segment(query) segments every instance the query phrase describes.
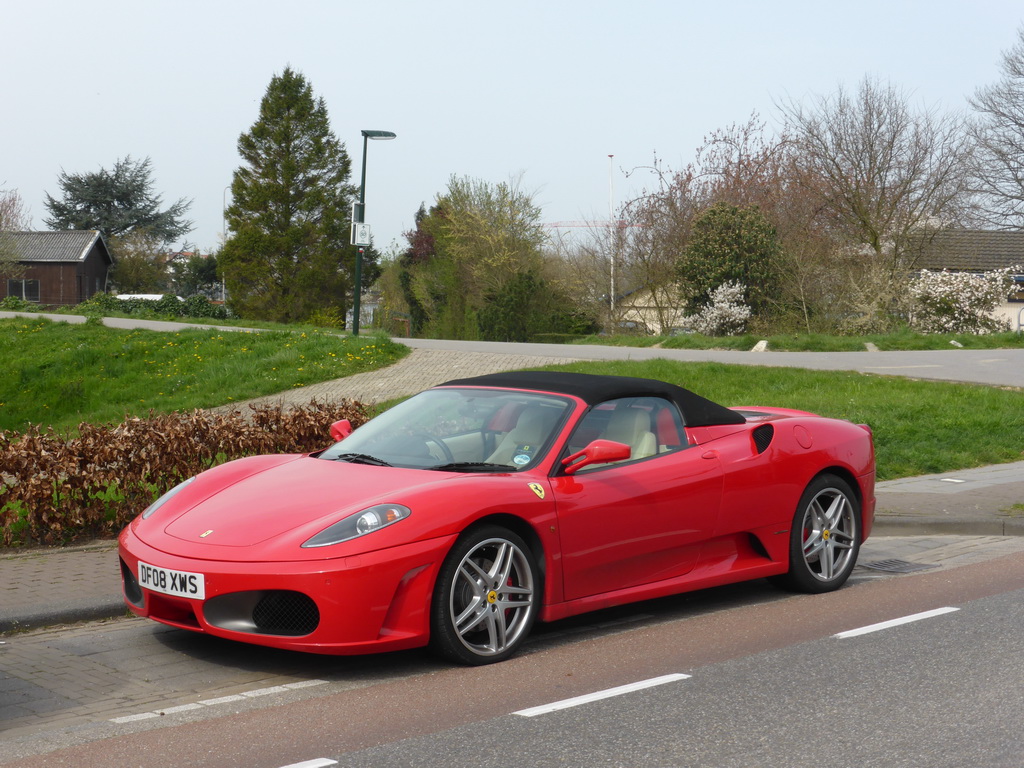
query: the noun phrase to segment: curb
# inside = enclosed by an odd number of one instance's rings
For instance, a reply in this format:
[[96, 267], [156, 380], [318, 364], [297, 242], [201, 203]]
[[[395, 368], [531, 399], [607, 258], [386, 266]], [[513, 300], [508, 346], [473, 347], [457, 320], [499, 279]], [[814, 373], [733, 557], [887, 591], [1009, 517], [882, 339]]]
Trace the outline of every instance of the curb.
[[1024, 518], [1001, 517], [980, 519], [976, 518], [953, 518], [942, 520], [902, 515], [884, 515], [880, 516], [876, 513], [872, 533], [880, 535], [903, 536], [956, 535], [977, 536], [1024, 536]]
[[130, 612], [119, 595], [116, 599], [103, 599], [92, 604], [66, 609], [43, 608], [37, 611], [25, 612], [16, 618], [0, 617], [0, 635], [16, 632], [80, 622], [105, 620], [128, 616]]
[[[935, 536], [940, 535], [981, 536], [1024, 536], [1024, 518], [1006, 518], [988, 519], [966, 518], [942, 520], [918, 518], [904, 515], [885, 515], [876, 517], [872, 533], [877, 536]], [[91, 604], [65, 608], [50, 607], [22, 613], [19, 617], [0, 616], [0, 635], [79, 622], [106, 620], [132, 616], [121, 596], [95, 599]]]

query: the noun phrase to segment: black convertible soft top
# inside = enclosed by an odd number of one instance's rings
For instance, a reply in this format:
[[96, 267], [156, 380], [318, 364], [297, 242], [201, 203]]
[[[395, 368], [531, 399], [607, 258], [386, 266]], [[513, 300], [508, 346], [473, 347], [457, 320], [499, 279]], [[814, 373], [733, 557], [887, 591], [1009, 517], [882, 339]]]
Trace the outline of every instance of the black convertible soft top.
[[448, 381], [438, 386], [453, 387], [484, 387], [522, 389], [566, 394], [578, 397], [592, 406], [612, 399], [649, 396], [660, 397], [676, 403], [686, 426], [704, 426], [745, 423], [745, 418], [740, 414], [676, 385], [654, 379], [559, 372], [529, 371], [514, 371]]

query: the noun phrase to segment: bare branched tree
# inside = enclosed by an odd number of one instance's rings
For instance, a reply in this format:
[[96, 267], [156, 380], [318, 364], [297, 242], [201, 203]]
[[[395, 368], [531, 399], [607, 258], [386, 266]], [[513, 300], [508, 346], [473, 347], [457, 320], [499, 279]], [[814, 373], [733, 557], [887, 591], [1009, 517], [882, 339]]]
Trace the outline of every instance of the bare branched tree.
[[693, 287], [680, 280], [679, 265], [690, 241], [694, 221], [715, 203], [724, 203], [744, 209], [757, 207], [772, 221], [783, 244], [788, 233], [803, 233], [807, 225], [799, 218], [790, 198], [797, 186], [792, 183], [788, 143], [785, 138], [773, 138], [766, 135], [764, 123], [754, 113], [747, 122], [711, 132], [697, 152], [696, 161], [679, 171], [669, 171], [656, 159], [652, 166], [638, 169], [651, 173], [656, 181], [655, 189], [626, 204], [622, 214], [630, 226], [626, 235], [627, 274], [634, 283], [649, 292], [650, 310], [665, 328], [678, 315], [681, 306], [695, 297]]
[[841, 87], [832, 95], [817, 97], [807, 106], [792, 101], [781, 105], [804, 181], [821, 201], [850, 242], [867, 248], [874, 261], [892, 275], [914, 266], [924, 241], [921, 232], [965, 221], [970, 203], [970, 173], [974, 148], [962, 115], [941, 115], [934, 110], [913, 111], [906, 95], [898, 88], [865, 78], [853, 95]]
[[1024, 26], [1018, 30], [1018, 40], [1012, 48], [1004, 52], [1000, 68], [1002, 75], [998, 82], [978, 90], [970, 102], [981, 118], [973, 127], [978, 146], [976, 181], [981, 211], [984, 221], [998, 227], [1024, 229]]

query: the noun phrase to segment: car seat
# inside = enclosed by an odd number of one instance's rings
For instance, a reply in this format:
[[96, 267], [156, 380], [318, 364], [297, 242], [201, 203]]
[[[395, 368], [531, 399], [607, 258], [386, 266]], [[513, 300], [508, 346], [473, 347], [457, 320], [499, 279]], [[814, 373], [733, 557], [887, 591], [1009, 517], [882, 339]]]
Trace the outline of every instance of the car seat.
[[606, 439], [625, 444], [631, 447], [631, 460], [650, 456], [655, 454], [657, 445], [655, 436], [650, 427], [650, 417], [645, 411], [634, 408], [621, 408], [613, 412], [603, 436]]

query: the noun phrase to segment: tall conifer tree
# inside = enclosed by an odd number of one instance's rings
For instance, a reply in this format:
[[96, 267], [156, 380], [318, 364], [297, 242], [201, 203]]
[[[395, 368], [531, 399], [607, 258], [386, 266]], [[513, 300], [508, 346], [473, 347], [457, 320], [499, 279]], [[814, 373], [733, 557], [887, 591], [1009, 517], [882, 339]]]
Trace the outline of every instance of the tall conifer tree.
[[349, 210], [355, 190], [348, 182], [351, 164], [347, 151], [331, 130], [324, 99], [315, 97], [307, 78], [289, 68], [272, 78], [260, 107], [259, 119], [239, 138], [238, 149], [244, 164], [234, 172], [232, 186], [233, 203], [227, 210], [227, 222], [231, 234], [219, 257], [232, 308], [241, 316], [285, 322], [305, 320], [316, 310], [332, 307], [345, 311], [355, 255], [349, 243]]

